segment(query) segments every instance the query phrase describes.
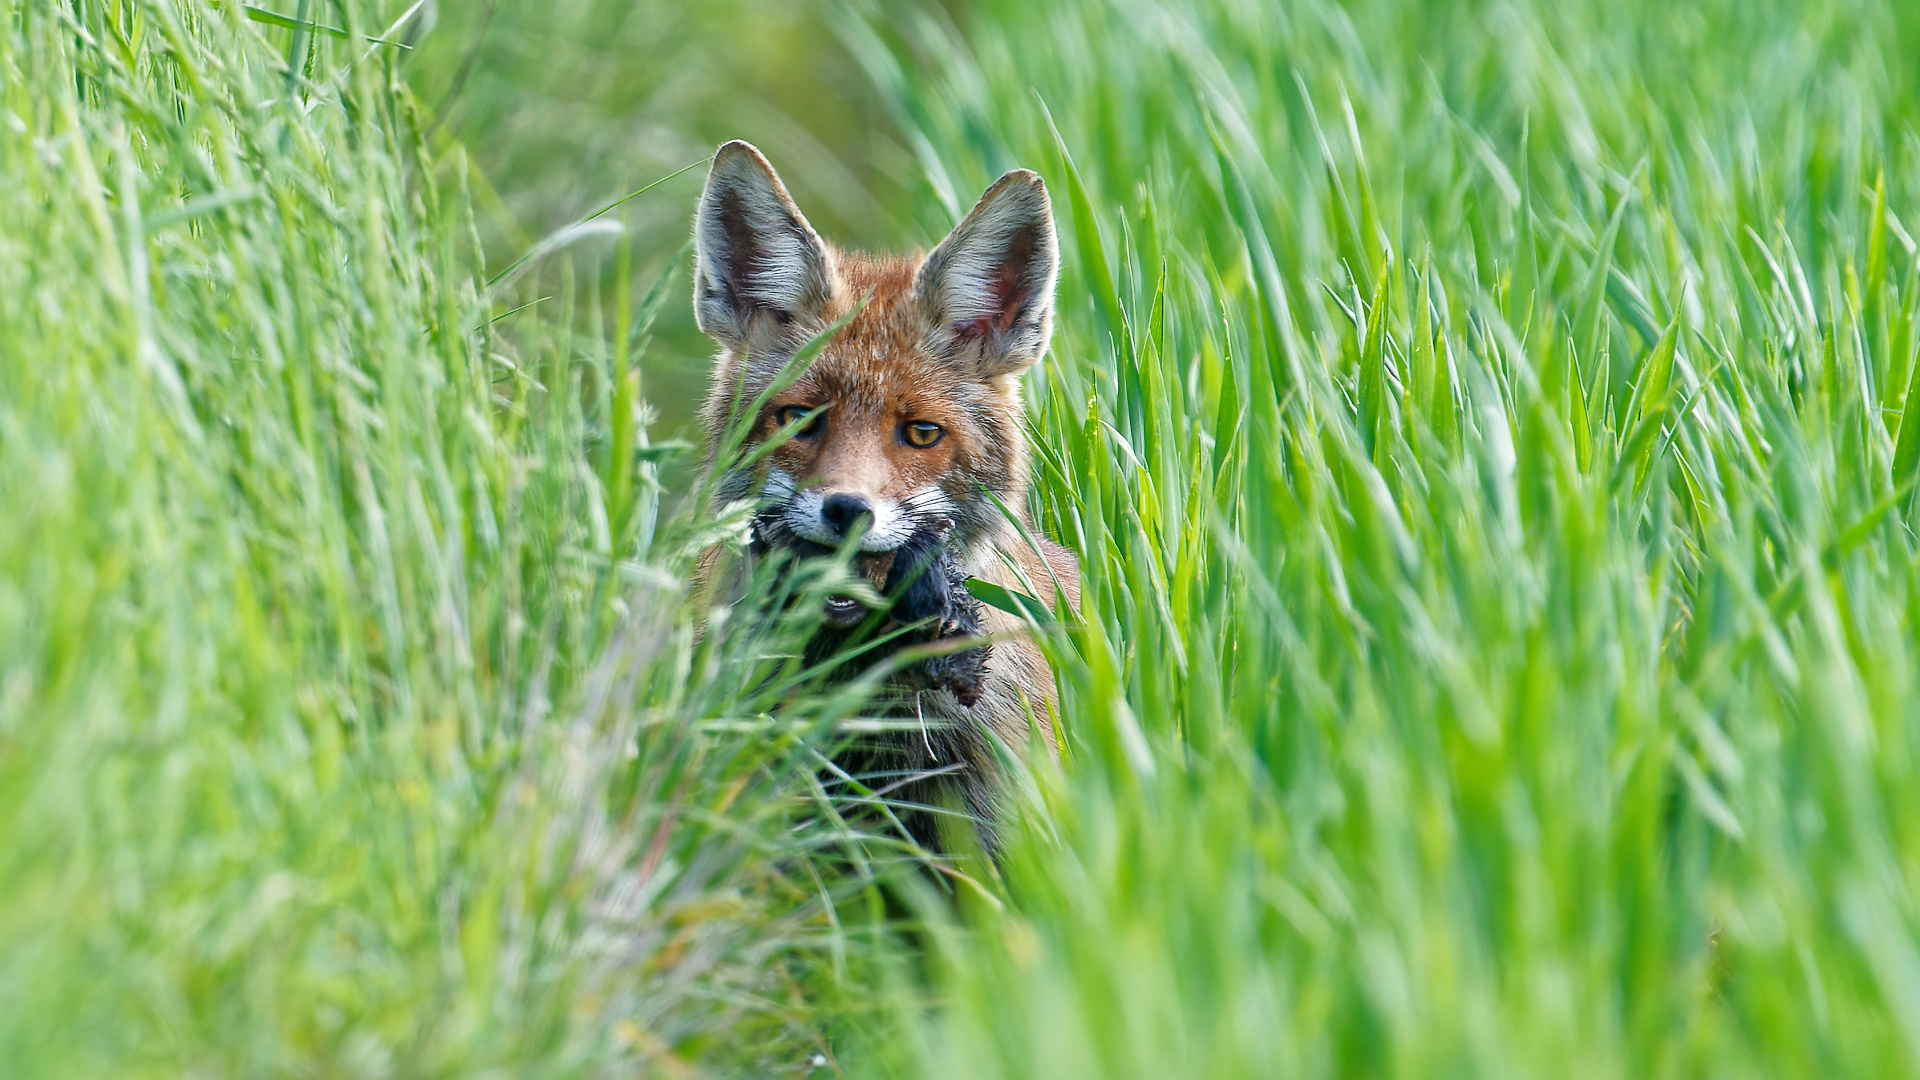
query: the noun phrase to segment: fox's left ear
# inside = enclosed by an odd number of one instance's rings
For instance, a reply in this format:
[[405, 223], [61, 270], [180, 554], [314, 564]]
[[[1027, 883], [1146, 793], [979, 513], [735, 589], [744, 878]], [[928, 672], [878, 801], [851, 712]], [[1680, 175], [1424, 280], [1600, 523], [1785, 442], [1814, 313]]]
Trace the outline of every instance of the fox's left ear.
[[970, 363], [981, 378], [1021, 371], [1039, 359], [1048, 345], [1059, 260], [1049, 198], [1042, 180], [1032, 171], [1015, 169], [994, 182], [967, 217], [931, 252], [916, 275], [915, 294], [930, 324], [936, 352], [957, 362]]

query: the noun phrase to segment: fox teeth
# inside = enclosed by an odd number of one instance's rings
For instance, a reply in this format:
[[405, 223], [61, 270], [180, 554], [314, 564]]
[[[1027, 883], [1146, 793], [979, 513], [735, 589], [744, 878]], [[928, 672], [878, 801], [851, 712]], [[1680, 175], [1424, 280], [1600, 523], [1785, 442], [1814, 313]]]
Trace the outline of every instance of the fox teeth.
[[843, 628], [858, 622], [865, 617], [865, 608], [854, 598], [843, 596], [829, 596], [824, 604], [824, 620], [830, 625]]

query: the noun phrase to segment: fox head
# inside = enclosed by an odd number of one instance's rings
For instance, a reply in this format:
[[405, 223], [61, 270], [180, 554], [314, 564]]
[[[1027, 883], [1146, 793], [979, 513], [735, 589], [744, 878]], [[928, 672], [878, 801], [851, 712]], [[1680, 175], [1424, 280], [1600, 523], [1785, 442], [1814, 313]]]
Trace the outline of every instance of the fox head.
[[[705, 418], [710, 447], [734, 422], [747, 425], [749, 446], [793, 432], [766, 455], [758, 470], [725, 477], [722, 499], [762, 497], [769, 507], [760, 518], [779, 536], [835, 547], [853, 536], [863, 552], [891, 552], [930, 527], [948, 530], [948, 542], [968, 553], [1004, 526], [1002, 505], [1021, 513], [1027, 480], [1018, 376], [1044, 354], [1050, 336], [1058, 256], [1048, 194], [1036, 173], [1018, 169], [998, 179], [959, 225], [926, 255], [876, 256], [838, 250], [817, 236], [761, 153], [737, 140], [717, 151], [696, 215], [695, 309], [699, 327], [721, 346]], [[795, 382], [771, 395], [755, 416], [744, 416], [802, 346], [859, 307]]]

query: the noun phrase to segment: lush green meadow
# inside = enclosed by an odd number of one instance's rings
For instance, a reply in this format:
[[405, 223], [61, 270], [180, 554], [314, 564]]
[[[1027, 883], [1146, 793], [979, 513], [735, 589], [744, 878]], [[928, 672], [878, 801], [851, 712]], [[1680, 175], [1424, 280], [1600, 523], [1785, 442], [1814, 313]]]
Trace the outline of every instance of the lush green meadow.
[[[1920, 418], [1904, 411], [1920, 373], [1920, 9], [1898, 2], [987, 1], [934, 4], [498, 0], [406, 21], [403, 2], [233, 2], [0, 2], [0, 1075], [1059, 1077], [1920, 1075]], [[690, 425], [707, 355], [687, 316], [686, 229], [700, 169], [597, 212], [737, 135], [762, 145], [827, 236], [876, 247], [932, 243], [1004, 168], [1036, 167], [1052, 189], [1065, 254], [1054, 350], [1029, 379], [1038, 518], [1084, 561], [1081, 616], [1040, 628], [1061, 682], [1066, 759], [1018, 778], [1023, 815], [998, 866], [965, 860], [936, 875], [853, 817], [819, 765], [859, 703], [787, 663], [799, 631], [695, 610], [683, 587], [695, 552], [739, 527], [701, 512]]]

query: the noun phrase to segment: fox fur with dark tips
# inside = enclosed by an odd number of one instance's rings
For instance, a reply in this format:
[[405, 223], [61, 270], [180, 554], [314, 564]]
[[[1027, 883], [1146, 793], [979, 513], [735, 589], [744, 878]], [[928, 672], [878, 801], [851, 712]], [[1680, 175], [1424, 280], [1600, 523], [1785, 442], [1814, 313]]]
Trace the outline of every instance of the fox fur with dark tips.
[[[842, 766], [929, 775], [894, 789], [899, 801], [964, 810], [989, 848], [1002, 787], [996, 741], [1017, 754], [1036, 743], [1055, 756], [1053, 674], [1016, 619], [978, 603], [963, 585], [974, 576], [1054, 602], [1057, 581], [1069, 605], [1078, 604], [1078, 566], [1073, 554], [1008, 521], [1003, 507], [1024, 516], [1029, 478], [1018, 376], [1044, 355], [1051, 331], [1058, 254], [1048, 195], [1038, 175], [1019, 169], [999, 178], [954, 230], [926, 255], [869, 255], [838, 250], [818, 237], [761, 153], [737, 140], [718, 149], [697, 211], [694, 304], [698, 324], [720, 347], [704, 417], [710, 465], [721, 434], [736, 422], [747, 424], [750, 444], [762, 443], [790, 424], [798, 430], [755, 464], [719, 478], [717, 504], [754, 500], [762, 506], [746, 551], [712, 548], [702, 558], [701, 577], [707, 588], [730, 597], [753, 560], [780, 548], [797, 555], [831, 552], [853, 537], [866, 572], [885, 564], [877, 582], [893, 604], [884, 620], [909, 629], [899, 640], [916, 645], [993, 635], [992, 645], [956, 646], [906, 668], [892, 680], [884, 709], [919, 720], [921, 729], [855, 749]], [[733, 414], [761, 396], [802, 346], [853, 313], [795, 382], [772, 394], [756, 417]], [[831, 649], [849, 625], [880, 621], [838, 599], [829, 601], [813, 651]], [[908, 820], [920, 842], [941, 847], [929, 813]]]

